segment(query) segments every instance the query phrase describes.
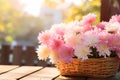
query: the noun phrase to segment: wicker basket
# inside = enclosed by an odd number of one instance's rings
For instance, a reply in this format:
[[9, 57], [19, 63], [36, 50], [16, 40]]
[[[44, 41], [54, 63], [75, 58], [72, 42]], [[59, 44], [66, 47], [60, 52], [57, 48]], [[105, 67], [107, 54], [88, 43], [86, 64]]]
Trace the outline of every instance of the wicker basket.
[[84, 61], [79, 60], [81, 59], [74, 58], [72, 62], [68, 63], [60, 62], [57, 64], [58, 71], [59, 70], [61, 75], [68, 76], [80, 76], [95, 77], [99, 77], [103, 78], [112, 76], [116, 74], [118, 70], [119, 66], [119, 59], [117, 58], [91, 58]]

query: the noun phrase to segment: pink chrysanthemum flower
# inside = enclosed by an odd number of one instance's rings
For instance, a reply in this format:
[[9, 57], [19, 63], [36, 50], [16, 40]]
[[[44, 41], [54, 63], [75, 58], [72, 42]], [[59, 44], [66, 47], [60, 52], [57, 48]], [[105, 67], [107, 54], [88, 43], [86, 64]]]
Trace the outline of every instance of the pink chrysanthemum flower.
[[66, 24], [62, 23], [60, 24], [56, 24], [52, 26], [50, 30], [54, 33], [59, 35], [62, 36], [63, 36], [66, 31], [65, 26], [66, 28]]
[[74, 56], [73, 52], [74, 52], [73, 48], [69, 46], [63, 45], [58, 49], [58, 51], [60, 60], [65, 62], [69, 62], [72, 61], [72, 60]]
[[[104, 30], [102, 31], [98, 34], [99, 40], [99, 44], [105, 44], [105, 45], [109, 44], [109, 39], [111, 35], [111, 34]], [[99, 45], [98, 44], [98, 46], [99, 46]]]
[[54, 50], [58, 49], [60, 46], [64, 45], [64, 41], [59, 39], [51, 39], [49, 44], [49, 48], [50, 47]]
[[87, 14], [89, 15], [83, 16], [83, 18], [81, 22], [82, 24], [87, 25], [91, 25], [96, 19], [96, 15], [91, 13]]
[[120, 24], [120, 15], [114, 15], [114, 17], [113, 15], [109, 21], [110, 22], [119, 22]]
[[79, 35], [73, 34], [66, 34], [68, 35], [64, 35], [64, 40], [66, 43], [64, 44], [68, 44], [67, 45], [72, 47], [75, 48], [75, 46], [76, 46], [80, 43], [82, 42]]
[[105, 27], [107, 24], [107, 22], [100, 22], [96, 27], [101, 29], [105, 29]]
[[39, 43], [48, 44], [50, 39], [51, 39], [52, 35], [50, 32], [51, 31], [46, 30], [46, 31], [39, 33], [38, 38]]
[[111, 50], [116, 50], [120, 48], [120, 42], [119, 44], [120, 39], [120, 35], [112, 34], [111, 35], [109, 38], [109, 41], [108, 46], [109, 46]]

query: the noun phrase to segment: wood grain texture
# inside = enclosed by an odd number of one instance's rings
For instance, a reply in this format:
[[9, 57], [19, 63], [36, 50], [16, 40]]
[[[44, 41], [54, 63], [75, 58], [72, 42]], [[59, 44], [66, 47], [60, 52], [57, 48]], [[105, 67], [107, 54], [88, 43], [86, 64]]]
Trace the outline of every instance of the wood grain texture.
[[51, 67], [48, 67], [44, 68], [39, 71], [32, 74], [21, 79], [19, 80], [52, 80], [58, 76], [59, 74], [58, 70], [55, 68]]
[[29, 66], [23, 66], [21, 67], [20, 67], [8, 72], [0, 75], [0, 80], [5, 80], [9, 79], [13, 80], [16, 79], [16, 80], [29, 74], [42, 68], [43, 67], [39, 67]]
[[12, 70], [18, 67], [17, 65], [0, 65], [0, 74], [1, 74], [8, 71]]

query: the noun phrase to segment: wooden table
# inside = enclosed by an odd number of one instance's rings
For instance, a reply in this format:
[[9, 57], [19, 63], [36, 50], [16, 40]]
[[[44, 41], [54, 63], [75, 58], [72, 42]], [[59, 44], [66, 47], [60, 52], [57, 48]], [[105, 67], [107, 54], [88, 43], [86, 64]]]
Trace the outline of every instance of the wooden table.
[[120, 73], [117, 73], [116, 76], [104, 79], [102, 78], [103, 79], [95, 78], [79, 77], [71, 77], [59, 76], [59, 74], [58, 70], [54, 67], [49, 67], [33, 66], [25, 66], [9, 65], [0, 65], [0, 80], [120, 80]]

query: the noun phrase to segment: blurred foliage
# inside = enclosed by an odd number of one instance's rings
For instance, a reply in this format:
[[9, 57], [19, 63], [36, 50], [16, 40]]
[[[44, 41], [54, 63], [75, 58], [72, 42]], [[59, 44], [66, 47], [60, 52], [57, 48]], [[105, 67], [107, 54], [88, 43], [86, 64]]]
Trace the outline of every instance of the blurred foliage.
[[61, 4], [65, 2], [65, 0], [44, 0], [45, 5], [51, 7], [49, 8], [54, 8]]
[[[17, 33], [12, 35], [14, 36], [16, 40], [25, 40], [28, 41], [26, 40], [35, 41], [38, 42], [36, 41], [37, 39], [36, 40], [38, 33], [43, 29], [42, 25], [43, 27], [42, 23], [43, 23], [41, 19], [38, 17], [31, 16], [27, 14], [25, 15], [24, 15], [18, 19], [17, 19], [15, 23], [14, 21], [14, 26], [15, 24], [16, 28], [14, 28], [14, 33]], [[16, 30], [17, 28], [17, 32]]]
[[[3, 42], [7, 40], [11, 42], [12, 38], [12, 36], [10, 40], [10, 36], [12, 35], [10, 35], [13, 31], [13, 22], [22, 14], [16, 9], [15, 8], [15, 7], [12, 2], [13, 2], [13, 0], [7, 1], [9, 0], [0, 0], [0, 14], [1, 12], [0, 17], [0, 42]], [[9, 39], [8, 37], [9, 35]]]
[[[0, 43], [10, 43], [14, 40], [17, 40], [21, 38], [24, 40], [24, 39], [28, 40], [32, 39], [33, 41], [37, 39], [33, 38], [33, 37], [36, 37], [38, 32], [41, 30], [41, 25], [42, 27], [41, 23], [42, 23], [40, 19], [24, 13], [22, 10], [22, 5], [17, 2], [19, 1], [15, 0], [0, 0]], [[32, 37], [30, 36], [34, 36]]]
[[66, 11], [64, 15], [65, 15], [65, 19], [64, 20], [65, 22], [69, 22], [75, 20], [81, 20], [82, 18], [82, 16], [89, 14], [87, 13], [92, 13], [96, 14], [97, 18], [97, 21], [94, 23], [98, 23], [100, 20], [100, 0], [80, 0], [82, 1], [80, 5], [71, 4], [71, 5]]
[[[76, 20], [81, 20], [83, 16], [89, 14], [87, 13], [92, 13], [96, 14], [97, 18], [96, 22], [95, 23], [95, 24], [99, 22], [100, 20], [100, 7], [101, 3], [100, 5], [101, 1], [100, 3], [101, 0], [81, 0], [81, 4], [80, 5], [76, 5], [73, 3], [70, 4], [69, 7], [65, 8], [67, 7], [64, 8], [67, 10], [63, 10], [63, 14], [64, 18], [63, 22], [68, 22]], [[49, 6], [51, 8], [55, 8], [59, 6], [60, 5], [65, 3], [65, 0], [45, 0], [44, 3], [45, 1], [45, 5]]]

